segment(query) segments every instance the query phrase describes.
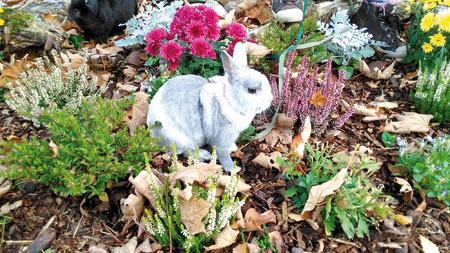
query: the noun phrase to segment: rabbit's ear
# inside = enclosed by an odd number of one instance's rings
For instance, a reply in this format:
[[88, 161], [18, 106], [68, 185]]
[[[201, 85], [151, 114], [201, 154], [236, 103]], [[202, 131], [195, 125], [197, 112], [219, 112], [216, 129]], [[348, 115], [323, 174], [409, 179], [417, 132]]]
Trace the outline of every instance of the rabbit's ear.
[[246, 49], [243, 43], [239, 42], [235, 45], [233, 53], [233, 58], [235, 61], [237, 63], [244, 66], [247, 66], [247, 58]]
[[238, 72], [239, 70], [239, 66], [234, 58], [230, 56], [227, 52], [223, 51], [222, 50], [221, 55], [222, 61], [225, 73], [231, 76], [235, 76]]

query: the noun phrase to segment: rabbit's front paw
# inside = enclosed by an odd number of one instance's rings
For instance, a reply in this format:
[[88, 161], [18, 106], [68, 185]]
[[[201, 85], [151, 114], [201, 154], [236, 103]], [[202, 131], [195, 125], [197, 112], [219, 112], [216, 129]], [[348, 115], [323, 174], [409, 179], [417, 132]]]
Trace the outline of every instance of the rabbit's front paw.
[[207, 160], [211, 160], [212, 156], [210, 152], [205, 149], [199, 149], [199, 162], [201, 162]]
[[225, 168], [225, 171], [229, 173], [233, 173], [234, 169], [236, 173], [240, 172], [241, 171], [241, 167], [239, 166], [235, 166], [235, 169], [234, 167], [234, 166], [230, 169]]

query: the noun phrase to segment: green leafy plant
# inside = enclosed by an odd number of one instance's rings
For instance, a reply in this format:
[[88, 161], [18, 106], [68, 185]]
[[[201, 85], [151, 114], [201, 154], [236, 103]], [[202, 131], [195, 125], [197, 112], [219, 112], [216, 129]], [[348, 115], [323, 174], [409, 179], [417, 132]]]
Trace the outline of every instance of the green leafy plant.
[[431, 113], [438, 122], [450, 122], [450, 111], [448, 110], [450, 106], [450, 62], [443, 61], [445, 62], [440, 62], [441, 67], [436, 67], [434, 70], [430, 71], [425, 70], [420, 66], [418, 73], [418, 78], [415, 91], [411, 91], [411, 97], [415, 104], [418, 111], [424, 113]]
[[79, 49], [83, 47], [83, 42], [86, 40], [81, 36], [72, 35], [71, 37], [70, 35], [69, 41], [72, 45], [73, 44], [76, 49]]
[[[294, 24], [287, 27], [281, 20], [276, 19], [266, 28], [258, 34], [259, 42], [263, 45], [272, 50], [272, 58], [276, 59], [279, 55], [289, 47], [296, 44], [299, 28], [299, 24]], [[323, 32], [318, 30], [319, 27], [317, 23], [318, 18], [317, 14], [306, 18], [303, 22], [303, 27], [302, 44], [313, 42], [318, 42], [324, 38]], [[308, 57], [312, 65], [325, 60], [326, 59], [331, 56], [323, 44], [318, 46], [313, 47], [300, 51], [298, 55], [294, 58], [294, 65], [298, 65], [303, 57]], [[267, 71], [270, 69], [271, 64], [269, 59], [263, 58], [256, 60], [256, 65]]]
[[248, 128], [243, 131], [237, 141], [238, 142], [247, 141], [251, 141], [253, 138], [254, 133], [255, 135], [255, 127], [251, 125]]
[[396, 134], [392, 134], [388, 132], [384, 131], [381, 136], [381, 139], [385, 147], [390, 147], [395, 146], [396, 139], [397, 135]]
[[154, 152], [162, 150], [156, 143], [156, 139], [149, 135], [148, 129], [139, 126], [130, 136], [128, 127], [124, 119], [125, 111], [133, 102], [126, 99], [118, 100], [97, 99], [84, 99], [79, 110], [65, 107], [61, 109], [49, 108], [38, 117], [48, 127], [48, 135], [46, 139], [40, 139], [33, 137], [20, 143], [3, 142], [0, 152], [4, 157], [0, 159], [0, 164], [5, 164], [9, 169], [0, 173], [8, 178], [32, 180], [48, 185], [57, 193], [63, 195], [81, 195], [85, 193], [92, 195], [102, 195], [106, 184], [112, 180], [117, 180], [131, 174], [135, 174], [140, 171], [144, 162], [144, 152]]
[[[220, 179], [222, 174], [221, 170], [209, 175], [207, 181], [200, 185], [194, 185], [192, 189], [193, 196], [188, 200], [183, 199], [180, 195], [182, 190], [185, 194], [186, 192], [188, 185], [180, 180], [169, 182], [170, 174], [163, 183], [152, 173], [147, 161], [147, 169], [150, 180], [150, 190], [156, 201], [154, 210], [145, 210], [145, 215], [143, 219], [147, 231], [154, 236], [159, 243], [164, 246], [178, 247], [182, 248], [188, 252], [202, 252], [205, 246], [211, 243], [212, 239], [224, 229], [240, 207], [245, 203], [246, 196], [241, 200], [236, 197], [239, 178], [236, 173], [232, 173], [229, 182], [226, 186], [224, 192], [220, 197], [216, 197], [216, 190], [219, 185]], [[194, 201], [208, 207], [207, 215], [202, 219], [205, 228], [204, 232], [192, 233], [182, 221], [182, 211], [181, 202], [185, 203], [188, 201]], [[198, 164], [198, 151], [195, 159], [190, 155], [187, 167], [177, 168], [177, 157], [173, 156], [173, 163], [170, 169], [174, 174], [184, 169], [186, 174], [192, 168], [198, 166], [206, 166], [202, 169], [207, 170], [210, 166], [215, 166], [216, 156], [214, 148], [212, 160], [210, 164]], [[205, 171], [205, 175], [209, 174]]]
[[2, 13], [1, 11], [0, 15], [0, 19], [4, 20], [7, 24], [9, 30], [16, 34], [18, 33], [25, 28], [27, 28], [34, 20], [34, 16], [30, 13], [23, 12], [9, 8], [4, 8]]
[[[270, 249], [271, 251], [276, 253], [277, 251], [273, 244], [272, 244], [270, 236], [266, 233], [264, 233], [260, 239], [256, 238], [255, 239], [256, 244], [261, 248], [261, 252], [266, 252], [266, 249]], [[263, 228], [265, 230], [266, 230], [266, 226], [264, 223]]]
[[0, 87], [0, 102], [5, 102], [6, 100], [5, 95], [8, 89], [4, 87]]
[[412, 14], [411, 21], [411, 25], [408, 31], [408, 55], [406, 59], [409, 62], [413, 62], [418, 65], [420, 61], [423, 67], [429, 71], [431, 71], [440, 66], [442, 62], [450, 57], [450, 13], [447, 8], [450, 6], [450, 1], [424, 0], [411, 0], [408, 7]]
[[[310, 191], [313, 186], [324, 183], [330, 180], [337, 174], [340, 169], [348, 168], [348, 173], [343, 184], [335, 194], [327, 197], [323, 202], [325, 206], [321, 213], [324, 218], [323, 222], [326, 234], [329, 235], [336, 229], [338, 223], [349, 239], [355, 236], [362, 238], [369, 233], [369, 224], [375, 224], [377, 221], [375, 217], [384, 218], [389, 215], [393, 215], [392, 210], [384, 205], [381, 200], [389, 197], [382, 193], [381, 189], [377, 187], [370, 182], [370, 177], [372, 173], [379, 169], [378, 163], [371, 157], [361, 153], [358, 158], [354, 159], [342, 153], [330, 154], [331, 150], [326, 145], [322, 145], [317, 149], [313, 149], [308, 143], [306, 146], [307, 153], [306, 158], [307, 171], [305, 171], [298, 166], [300, 162], [297, 158], [286, 161], [282, 159], [276, 159], [279, 164], [287, 167], [286, 172], [286, 178], [290, 181], [294, 181], [296, 185], [286, 191], [285, 195], [293, 200], [296, 208], [301, 209], [305, 204]], [[373, 216], [368, 215], [369, 212], [373, 213]]]
[[426, 192], [428, 197], [437, 199], [444, 202], [446, 205], [450, 206], [450, 162], [450, 135], [446, 135], [441, 137], [433, 138], [430, 136], [416, 144], [413, 148], [408, 144], [405, 138], [399, 138], [397, 142], [400, 154], [397, 158], [397, 166], [401, 167], [403, 170], [411, 176], [414, 182], [414, 187], [422, 190]]
[[12, 98], [7, 100], [7, 104], [20, 115], [24, 118], [32, 121], [36, 126], [40, 126], [39, 116], [45, 108], [55, 104], [57, 108], [69, 107], [78, 108], [82, 105], [81, 101], [85, 98], [93, 97], [100, 93], [103, 93], [106, 89], [105, 85], [98, 89], [97, 85], [98, 77], [88, 72], [87, 57], [86, 52], [82, 63], [78, 69], [63, 66], [55, 50], [52, 54], [54, 55], [55, 64], [51, 63], [48, 57], [38, 58], [35, 63], [36, 67], [21, 73], [17, 81], [18, 87], [13, 87], [12, 83], [8, 83]]

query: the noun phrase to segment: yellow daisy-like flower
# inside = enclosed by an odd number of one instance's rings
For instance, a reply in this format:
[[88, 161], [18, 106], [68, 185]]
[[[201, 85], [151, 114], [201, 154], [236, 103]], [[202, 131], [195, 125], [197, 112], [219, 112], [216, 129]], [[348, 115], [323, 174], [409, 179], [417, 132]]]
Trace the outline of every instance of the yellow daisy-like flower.
[[436, 4], [436, 0], [424, 0], [424, 3], [425, 5]]
[[429, 35], [430, 41], [430, 43], [435, 46], [444, 46], [446, 41], [445, 37], [443, 36], [441, 32], [438, 33], [434, 35], [430, 36]]
[[445, 0], [441, 1], [444, 2], [442, 4], [446, 6], [450, 6], [450, 0]]
[[412, 6], [408, 5], [404, 7], [406, 8], [405, 9], [408, 13], [411, 12], [411, 7]]
[[424, 10], [429, 10], [433, 9], [438, 5], [435, 3], [431, 3], [429, 4], [425, 4], [424, 6]]
[[440, 11], [435, 17], [437, 25], [438, 24], [440, 29], [447, 32], [450, 32], [450, 11]]
[[0, 26], [3, 26], [5, 22], [3, 19], [0, 19]]
[[432, 51], [433, 49], [432, 45], [429, 43], [424, 43], [422, 46], [423, 51], [426, 53], [428, 53]]
[[422, 19], [420, 25], [421, 30], [425, 32], [429, 30], [433, 27], [435, 23], [434, 24], [435, 17], [434, 13], [430, 12], [429, 11]]
[[[408, 2], [412, 5], [414, 5], [416, 3], [415, 0], [408, 0]], [[447, 0], [449, 1], [450, 1], [450, 0]]]
[[1, 7], [0, 9], [0, 13], [3, 13], [4, 11]]

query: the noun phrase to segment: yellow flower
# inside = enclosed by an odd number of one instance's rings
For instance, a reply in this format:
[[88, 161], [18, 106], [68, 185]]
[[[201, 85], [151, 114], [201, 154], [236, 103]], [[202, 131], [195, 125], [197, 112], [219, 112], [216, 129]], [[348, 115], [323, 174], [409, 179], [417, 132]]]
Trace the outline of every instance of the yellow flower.
[[450, 32], [450, 11], [440, 11], [436, 16], [436, 21], [439, 26], [440, 29], [447, 32]]
[[423, 51], [426, 53], [428, 53], [432, 51], [433, 49], [432, 45], [428, 43], [424, 43], [422, 46]]
[[0, 9], [0, 13], [3, 13], [4, 11], [1, 7]]
[[443, 36], [441, 32], [438, 33], [434, 35], [430, 36], [429, 36], [431, 44], [435, 46], [444, 46], [446, 41], [445, 37]]
[[443, 0], [443, 5], [448, 6], [450, 6], [450, 0]]
[[[414, 5], [416, 3], [415, 0], [408, 0], [408, 2], [412, 5]], [[450, 1], [450, 0], [447, 0], [449, 1]]]
[[405, 5], [405, 9], [409, 14], [411, 11], [411, 7], [412, 6], [408, 5], [406, 7]]
[[436, 7], [436, 3], [432, 3], [428, 4], [425, 4], [424, 6], [424, 10], [430, 10], [435, 8]]
[[424, 5], [436, 4], [436, 0], [424, 0]]
[[3, 26], [5, 22], [3, 19], [0, 19], [0, 26]]
[[420, 25], [421, 30], [425, 32], [431, 29], [434, 25], [434, 20], [435, 18], [434, 13], [430, 12], [429, 11], [422, 19]]

